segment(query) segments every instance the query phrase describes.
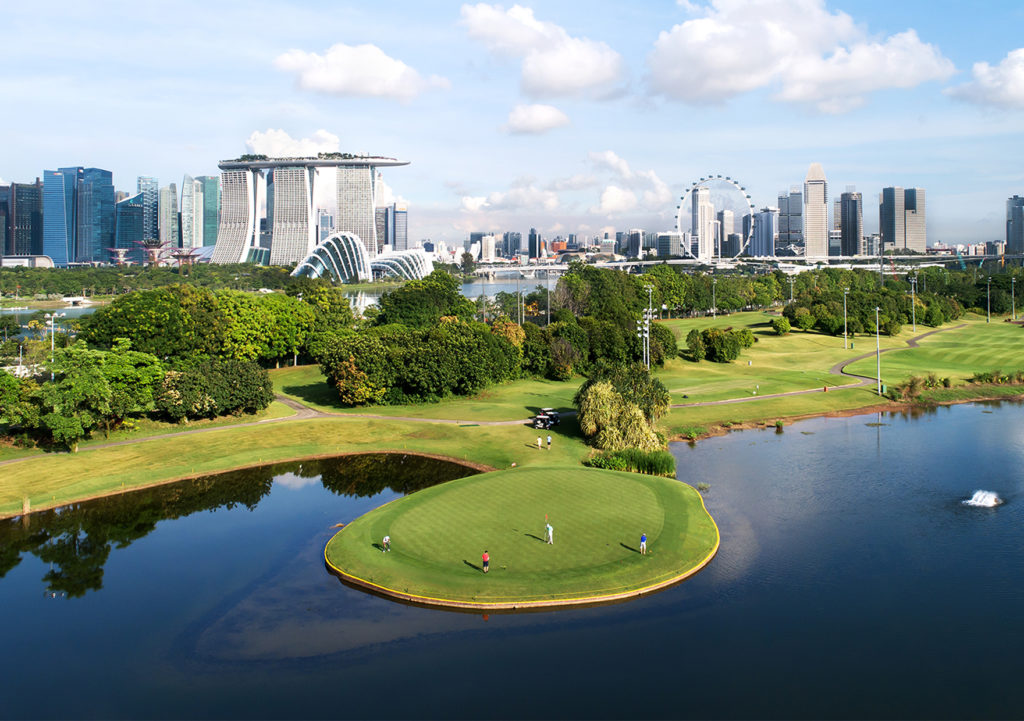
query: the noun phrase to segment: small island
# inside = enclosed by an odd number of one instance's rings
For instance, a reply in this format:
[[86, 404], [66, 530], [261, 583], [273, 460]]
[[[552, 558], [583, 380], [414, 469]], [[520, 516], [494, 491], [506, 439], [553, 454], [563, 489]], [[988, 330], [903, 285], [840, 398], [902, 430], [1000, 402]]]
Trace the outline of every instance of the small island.
[[[453, 481], [408, 495], [367, 513], [341, 529], [325, 546], [325, 563], [344, 581], [386, 596], [424, 605], [468, 609], [497, 610], [595, 604], [625, 599], [664, 588], [696, 573], [712, 559], [719, 546], [719, 532], [696, 489], [677, 480], [624, 472], [564, 467], [532, 467], [492, 472]], [[484, 574], [480, 555], [487, 550], [491, 569]], [[640, 536], [647, 533], [647, 555], [640, 554]], [[547, 543], [545, 525], [553, 527], [553, 544]], [[391, 550], [385, 553], [382, 540], [389, 535]]]

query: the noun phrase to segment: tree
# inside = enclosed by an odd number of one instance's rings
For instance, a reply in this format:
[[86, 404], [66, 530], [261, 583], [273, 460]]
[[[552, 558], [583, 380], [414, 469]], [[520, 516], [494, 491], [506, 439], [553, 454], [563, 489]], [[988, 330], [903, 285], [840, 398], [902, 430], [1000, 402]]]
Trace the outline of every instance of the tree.
[[468, 276], [474, 272], [476, 264], [473, 255], [467, 251], [462, 253], [461, 258], [461, 269], [462, 273]]
[[789, 321], [784, 315], [773, 319], [771, 324], [773, 329], [777, 335], [787, 335], [791, 330], [791, 326]]
[[108, 432], [111, 422], [119, 423], [130, 416], [146, 414], [156, 409], [156, 397], [165, 373], [162, 363], [153, 355], [131, 350], [130, 341], [120, 338], [115, 340], [113, 349], [103, 355], [102, 371], [111, 390], [110, 407], [110, 414], [104, 425]]
[[595, 447], [605, 450], [621, 450], [627, 448], [637, 448], [643, 450], [656, 450], [662, 445], [654, 429], [654, 420], [668, 409], [668, 393], [661, 382], [653, 378], [642, 365], [612, 367], [601, 363], [596, 373], [581, 386], [574, 399], [581, 431]]
[[70, 347], [56, 352], [51, 368], [56, 380], [41, 385], [38, 390], [41, 417], [40, 422], [41, 428], [50, 434], [53, 441], [66, 445], [72, 452], [77, 452], [78, 442], [110, 417], [112, 392], [103, 370], [105, 354], [99, 351], [89, 350], [84, 342], [80, 341]]
[[2, 332], [5, 342], [10, 335], [15, 335], [20, 332], [21, 328], [17, 317], [9, 314], [0, 315], [0, 332]]
[[436, 325], [443, 316], [453, 316], [468, 320], [474, 316], [474, 304], [461, 295], [459, 281], [446, 273], [436, 270], [424, 279], [410, 281], [398, 288], [383, 295], [378, 302], [380, 313], [376, 320], [377, 325], [400, 324], [415, 328], [423, 328]]

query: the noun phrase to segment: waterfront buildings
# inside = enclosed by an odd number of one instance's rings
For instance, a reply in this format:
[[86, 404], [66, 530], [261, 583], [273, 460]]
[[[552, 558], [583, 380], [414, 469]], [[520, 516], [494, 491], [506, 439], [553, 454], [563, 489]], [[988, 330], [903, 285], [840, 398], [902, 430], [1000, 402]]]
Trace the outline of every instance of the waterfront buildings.
[[820, 163], [815, 162], [810, 165], [804, 185], [803, 233], [805, 257], [814, 258], [826, 257], [828, 253], [828, 236], [827, 183], [825, 174]]
[[906, 189], [900, 187], [888, 187], [883, 189], [879, 197], [879, 226], [883, 250], [914, 251], [922, 253], [926, 251], [926, 229], [925, 190], [920, 188]]
[[1019, 254], [1024, 253], [1024, 197], [1015, 195], [1007, 200], [1006, 209], [1006, 251], [1013, 254]]
[[90, 263], [107, 261], [107, 248], [113, 247], [115, 218], [114, 201], [115, 196], [111, 172], [96, 168], [70, 167], [44, 171], [43, 190], [43, 253], [49, 256], [57, 267], [65, 267], [70, 263]]
[[375, 211], [375, 183], [378, 167], [407, 165], [407, 162], [385, 157], [329, 153], [317, 157], [271, 158], [264, 156], [244, 156], [240, 159], [221, 162], [221, 219], [212, 262], [227, 263], [253, 261], [258, 254], [254, 250], [261, 247], [259, 232], [260, 198], [266, 196], [269, 263], [287, 265], [302, 261], [318, 244], [316, 214], [313, 209], [320, 168], [335, 168], [337, 208], [334, 225], [334, 233], [345, 233], [359, 238], [371, 259], [378, 254], [377, 219]]

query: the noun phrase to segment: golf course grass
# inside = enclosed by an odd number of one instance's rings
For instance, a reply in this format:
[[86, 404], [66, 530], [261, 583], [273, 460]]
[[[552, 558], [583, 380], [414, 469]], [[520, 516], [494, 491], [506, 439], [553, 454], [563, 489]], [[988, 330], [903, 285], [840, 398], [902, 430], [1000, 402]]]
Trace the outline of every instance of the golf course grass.
[[[695, 573], [713, 557], [719, 544], [719, 531], [694, 488], [674, 480], [612, 471], [553, 466], [498, 471], [453, 481], [400, 498], [353, 521], [336, 534], [325, 547], [325, 560], [346, 581], [394, 597], [423, 604], [463, 608], [508, 609], [608, 602], [657, 590]], [[554, 544], [545, 543], [545, 518], [554, 528]], [[480, 557], [485, 550], [490, 554], [490, 571], [484, 575]], [[648, 537], [648, 554], [638, 552], [642, 532]], [[385, 535], [391, 536], [391, 551], [384, 554], [380, 544]]]

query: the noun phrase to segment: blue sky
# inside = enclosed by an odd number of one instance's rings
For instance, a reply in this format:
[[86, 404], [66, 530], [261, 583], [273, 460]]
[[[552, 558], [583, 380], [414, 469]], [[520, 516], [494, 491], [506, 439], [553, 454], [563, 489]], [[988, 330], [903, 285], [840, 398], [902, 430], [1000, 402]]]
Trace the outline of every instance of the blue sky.
[[51, 2], [6, 7], [0, 123], [0, 180], [29, 182], [48, 168], [81, 164], [112, 169], [118, 189], [134, 190], [136, 175], [156, 175], [163, 185], [190, 175], [217, 173], [217, 161], [251, 150], [270, 154], [322, 149], [371, 152], [410, 160], [411, 166], [386, 170], [385, 183], [409, 208], [410, 238], [461, 240], [470, 230], [540, 229], [547, 234], [633, 228], [669, 230], [684, 186], [711, 172], [741, 178], [756, 205], [775, 204], [776, 192], [802, 182], [811, 161], [823, 164], [832, 198], [852, 184], [864, 194], [866, 230], [877, 229], [877, 194], [884, 185], [920, 186], [927, 190], [929, 241], [966, 242], [1003, 238], [1006, 197], [1024, 192], [1024, 4], [1017, 2], [750, 0], [612, 2], [555, 0], [530, 3], [179, 1], [172, 4]]

